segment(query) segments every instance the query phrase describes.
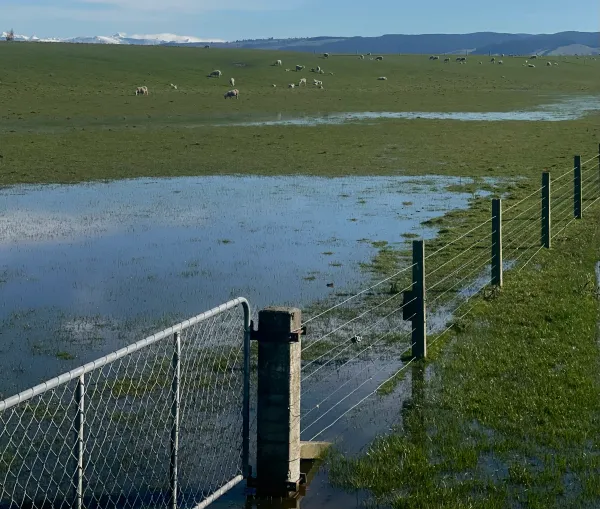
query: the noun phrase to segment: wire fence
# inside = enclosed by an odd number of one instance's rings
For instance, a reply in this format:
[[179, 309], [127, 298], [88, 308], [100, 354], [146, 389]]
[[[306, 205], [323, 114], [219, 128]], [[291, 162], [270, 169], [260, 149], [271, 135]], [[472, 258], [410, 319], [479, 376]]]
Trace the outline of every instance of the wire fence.
[[242, 481], [248, 470], [248, 411], [249, 307], [246, 299], [237, 299], [17, 395], [0, 403], [0, 508], [70, 508], [199, 507], [224, 486]]
[[[311, 324], [303, 346], [302, 369], [302, 400], [301, 427], [303, 440], [337, 440], [347, 427], [342, 427], [339, 422], [353, 412], [355, 416], [368, 399], [393, 390], [393, 384], [407, 375], [406, 367], [417, 358], [411, 352], [415, 346], [415, 330], [411, 325], [414, 315], [403, 313], [412, 303], [410, 291], [414, 284], [411, 272], [415, 265], [406, 258], [402, 266], [390, 276], [308, 318], [304, 323]], [[581, 214], [600, 200], [600, 161], [598, 154], [582, 162], [576, 157], [574, 165], [549, 178], [549, 211], [545, 210], [544, 201], [545, 183], [518, 199], [506, 198], [501, 220], [494, 216], [478, 224], [464, 225], [455, 238], [425, 254], [426, 321], [426, 341], [431, 347], [466, 317], [473, 307], [472, 298], [487, 292], [493, 293], [496, 286], [492, 284], [496, 250], [500, 250], [502, 271], [519, 271], [528, 266], [545, 247], [544, 224], [551, 225], [548, 242], [561, 239], [577, 218], [577, 193], [581, 192]], [[397, 393], [396, 401], [402, 401], [404, 396]], [[577, 182], [579, 170], [582, 178]], [[495, 222], [501, 225], [498, 231]]]

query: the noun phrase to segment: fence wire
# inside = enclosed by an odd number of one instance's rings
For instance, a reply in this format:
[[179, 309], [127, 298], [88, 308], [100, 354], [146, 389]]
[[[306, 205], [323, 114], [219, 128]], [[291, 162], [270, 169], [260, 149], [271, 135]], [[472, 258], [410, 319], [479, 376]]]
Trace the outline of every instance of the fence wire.
[[244, 468], [244, 411], [246, 314], [242, 298], [227, 304], [70, 372], [0, 403], [0, 508], [150, 508], [171, 506], [175, 492], [178, 508], [194, 508], [234, 478], [241, 480]]

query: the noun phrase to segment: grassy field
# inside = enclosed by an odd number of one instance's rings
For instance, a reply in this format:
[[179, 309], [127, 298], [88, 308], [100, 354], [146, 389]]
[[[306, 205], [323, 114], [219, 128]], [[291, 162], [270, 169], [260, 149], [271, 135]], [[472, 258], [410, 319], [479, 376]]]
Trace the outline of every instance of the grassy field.
[[[5, 70], [0, 83], [0, 184], [65, 182], [155, 176], [231, 174], [386, 175], [448, 175], [476, 177], [476, 183], [464, 187], [465, 192], [483, 188], [482, 177], [509, 177], [491, 190], [496, 196], [508, 193], [506, 207], [538, 189], [544, 168], [560, 174], [572, 167], [572, 154], [595, 155], [600, 137], [600, 114], [566, 122], [465, 122], [442, 120], [390, 120], [338, 125], [267, 127], [226, 126], [229, 121], [260, 119], [280, 113], [289, 115], [369, 111], [506, 111], [531, 108], [566, 96], [600, 95], [600, 61], [558, 58], [560, 66], [523, 67], [523, 58], [505, 58], [503, 66], [491, 65], [485, 57], [470, 57], [468, 65], [428, 61], [427, 56], [385, 56], [383, 62], [360, 60], [355, 56], [332, 56], [328, 61], [315, 55], [233, 50], [26, 44], [0, 44], [0, 54]], [[402, 430], [375, 443], [366, 457], [333, 462], [334, 481], [349, 489], [369, 489], [375, 497], [396, 507], [593, 507], [600, 498], [597, 424], [600, 417], [596, 321], [598, 312], [593, 275], [598, 256], [598, 213], [593, 211], [589, 218], [571, 226], [550, 251], [540, 253], [528, 269], [510, 277], [504, 290], [478, 302], [472, 313], [432, 349], [432, 381], [418, 382], [426, 366], [416, 366], [413, 405], [405, 410]], [[489, 199], [473, 199], [470, 210], [453, 212], [436, 222], [440, 236], [428, 244], [429, 252], [457, 238], [490, 217]], [[325, 88], [287, 89], [286, 84], [314, 74], [284, 72], [298, 64], [323, 67]], [[371, 268], [379, 275], [392, 273], [404, 262], [406, 254], [383, 245]], [[458, 264], [450, 261], [478, 238], [468, 234], [437, 257], [437, 265], [449, 262], [440, 279]], [[238, 101], [223, 100], [231, 75], [242, 95]], [[536, 220], [513, 223], [508, 239], [526, 227], [538, 228]], [[150, 97], [134, 97], [135, 86], [148, 85]], [[215, 68], [225, 73], [220, 80], [206, 77]], [[283, 69], [269, 65], [281, 57]]]
[[[489, 64], [486, 57], [471, 57], [467, 65], [428, 60], [426, 56], [386, 56], [382, 62], [359, 59], [355, 56], [333, 56], [326, 60], [317, 55], [261, 51], [47, 44], [1, 44], [0, 51], [4, 72], [0, 82], [1, 184], [74, 181], [133, 177], [244, 173], [338, 175], [382, 174], [525, 175], [531, 170], [555, 165], [598, 138], [598, 116], [571, 122], [455, 122], [432, 120], [378, 121], [364, 124], [270, 127], [214, 126], [210, 123], [270, 118], [279, 113], [295, 115], [335, 112], [385, 111], [505, 111], [547, 103], [565, 95], [596, 95], [600, 93], [600, 61], [558, 58], [560, 65], [547, 68], [541, 60], [535, 69], [523, 67], [524, 58], [506, 58], [503, 66]], [[301, 77], [323, 79], [324, 91], [311, 86], [289, 90], [285, 86]], [[241, 94], [240, 100], [223, 100], [229, 77], [234, 77]], [[334, 76], [284, 70], [294, 68], [296, 63], [333, 72]], [[135, 87], [144, 84], [150, 88], [150, 97], [134, 97]], [[206, 77], [216, 67], [224, 72], [220, 80]], [[270, 65], [279, 57], [283, 60], [283, 68]], [[378, 81], [377, 76], [388, 76], [388, 81]]]

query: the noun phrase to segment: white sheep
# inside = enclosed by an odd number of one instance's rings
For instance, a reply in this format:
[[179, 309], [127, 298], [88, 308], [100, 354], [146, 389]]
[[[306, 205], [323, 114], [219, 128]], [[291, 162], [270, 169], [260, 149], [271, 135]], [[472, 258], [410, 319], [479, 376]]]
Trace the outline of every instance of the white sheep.
[[176, 85], [172, 83], [171, 82], [170, 87], [173, 88], [175, 90], [179, 89], [178, 88], [177, 85]]
[[296, 65], [295, 68], [297, 72], [302, 71], [304, 68], [304, 66], [302, 65]]
[[135, 94], [136, 96], [141, 95], [149, 95], [148, 88], [145, 86], [140, 86], [142, 87], [137, 87]]
[[551, 62], [547, 62], [546, 65], [548, 66], [552, 66], [552, 63]]
[[384, 81], [387, 80], [387, 77], [383, 76], [379, 77], [378, 76], [378, 80]]
[[306, 78], [301, 78], [298, 84], [298, 86], [301, 86], [302, 84], [306, 85]]
[[215, 77], [220, 78], [222, 76], [222, 72], [219, 70], [213, 70], [209, 75], [209, 77]]
[[383, 57], [381, 56], [377, 56], [375, 60], [378, 61], [382, 61], [383, 59]]
[[236, 97], [234, 98], [238, 99], [239, 97], [239, 91], [236, 89], [232, 90], [230, 90], [224, 94], [224, 99]]
[[229, 81], [231, 86], [234, 87], [235, 85], [235, 80], [232, 76]]
[[503, 60], [499, 60], [498, 63], [498, 65], [503, 65]]
[[272, 87], [275, 88], [278, 86], [276, 84], [272, 84]]
[[329, 53], [324, 53], [324, 58], [329, 58]]
[[292, 88], [291, 89], [295, 88], [295, 84], [294, 83], [290, 83], [288, 86], [288, 88]]
[[282, 66], [282, 60], [278, 59], [278, 61], [277, 59], [274, 65], [277, 66]]
[[531, 68], [535, 68], [535, 65], [533, 64], [528, 64], [528, 67]]

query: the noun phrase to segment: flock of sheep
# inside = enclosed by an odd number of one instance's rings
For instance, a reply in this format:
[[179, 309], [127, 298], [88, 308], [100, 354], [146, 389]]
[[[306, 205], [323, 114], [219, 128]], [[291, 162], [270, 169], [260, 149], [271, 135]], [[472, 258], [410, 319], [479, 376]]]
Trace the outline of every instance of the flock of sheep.
[[[535, 64], [530, 63], [529, 60], [535, 60], [539, 57], [536, 55], [532, 55], [529, 59], [524, 62], [523, 67], [536, 68]], [[496, 57], [491, 57], [490, 63], [499, 65], [503, 65], [504, 61], [500, 59], [496, 59]], [[456, 60], [459, 64], [467, 64], [467, 57], [457, 57]], [[433, 55], [429, 57], [429, 60], [435, 61], [440, 60], [440, 56]], [[553, 62], [547, 61], [546, 64], [549, 67], [553, 65], [558, 66], [558, 62]], [[446, 56], [444, 59], [444, 63], [451, 63], [451, 58]], [[479, 65], [483, 65], [483, 61], [478, 61]], [[511, 55], [508, 57], [513, 57], [517, 55]], [[500, 55], [504, 58], [505, 56], [504, 54]]]
[[[224, 94], [224, 99], [233, 98], [239, 99], [239, 89], [232, 88]], [[291, 89], [307, 85], [307, 78], [301, 78], [298, 83], [289, 83], [287, 87]], [[136, 87], [135, 95], [149, 95], [148, 87], [144, 86]], [[534, 60], [538, 59], [538, 55], [533, 55], [521, 65], [531, 68], [535, 68], [535, 64], [529, 62], [529, 60]], [[210, 78], [221, 78], [223, 73], [219, 70], [214, 70], [207, 76]], [[312, 85], [320, 89], [324, 89], [322, 80], [313, 79]], [[310, 72], [316, 73], [322, 75], [327, 73], [319, 66], [315, 68], [311, 68]], [[500, 65], [504, 64], [503, 60], [492, 57], [489, 63]], [[459, 64], [467, 64], [467, 57], [460, 56], [455, 59]], [[295, 65], [295, 72], [301, 72], [305, 70], [305, 65]], [[372, 57], [371, 53], [367, 53], [371, 60], [380, 61], [384, 60], [382, 56]], [[282, 67], [283, 63], [281, 59], [277, 59], [272, 65], [278, 67]], [[558, 62], [547, 61], [545, 66], [559, 66]], [[433, 61], [439, 61], [441, 56], [433, 55], [428, 58]], [[235, 79], [233, 77], [228, 81], [232, 87], [235, 87]], [[446, 56], [443, 63], [451, 63], [451, 58]], [[382, 81], [386, 81], [387, 77], [381, 76], [376, 79]], [[177, 91], [178, 87], [171, 82], [170, 87]], [[322, 58], [329, 59], [329, 53], [324, 53]], [[366, 55], [359, 55], [358, 58], [364, 60]], [[285, 71], [289, 72], [292, 70], [286, 67]], [[272, 88], [276, 88], [277, 84], [272, 84]], [[516, 57], [512, 53], [509, 57]], [[327, 74], [334, 76], [333, 72]], [[480, 60], [479, 65], [484, 64]], [[504, 58], [504, 54], [500, 55]]]

